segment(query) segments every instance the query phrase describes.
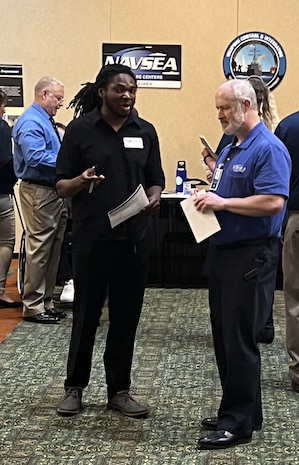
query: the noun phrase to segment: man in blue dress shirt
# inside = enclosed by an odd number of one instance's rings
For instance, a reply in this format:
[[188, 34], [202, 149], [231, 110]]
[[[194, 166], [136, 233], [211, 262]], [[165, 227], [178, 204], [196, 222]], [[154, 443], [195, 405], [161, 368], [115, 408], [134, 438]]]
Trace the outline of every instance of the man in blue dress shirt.
[[22, 180], [19, 187], [20, 201], [25, 224], [26, 237], [25, 242], [26, 258], [23, 299], [23, 320], [38, 323], [58, 323], [66, 315], [54, 309], [53, 295], [60, 255], [60, 251], [67, 219], [67, 210], [63, 199], [58, 197], [54, 186], [56, 171], [56, 159], [61, 143], [59, 135], [53, 118], [63, 104], [64, 98], [64, 85], [55, 78], [45, 77], [39, 80], [35, 87], [35, 98], [33, 103], [18, 119], [13, 129], [14, 147], [14, 168], [17, 177]]

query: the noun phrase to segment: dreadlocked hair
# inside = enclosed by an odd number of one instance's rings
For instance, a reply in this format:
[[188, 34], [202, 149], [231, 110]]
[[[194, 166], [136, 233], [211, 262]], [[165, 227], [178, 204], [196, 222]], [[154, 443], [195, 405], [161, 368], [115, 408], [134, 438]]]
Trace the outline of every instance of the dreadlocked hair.
[[98, 89], [103, 88], [105, 89], [111, 80], [115, 75], [122, 74], [127, 74], [131, 76], [137, 85], [136, 78], [130, 67], [119, 64], [109, 64], [104, 66], [103, 66], [98, 74], [94, 83], [88, 82], [82, 85], [84, 86], [74, 97], [69, 104], [67, 108], [74, 108], [74, 119], [83, 115], [91, 111], [95, 108], [101, 106], [102, 101], [98, 94]]

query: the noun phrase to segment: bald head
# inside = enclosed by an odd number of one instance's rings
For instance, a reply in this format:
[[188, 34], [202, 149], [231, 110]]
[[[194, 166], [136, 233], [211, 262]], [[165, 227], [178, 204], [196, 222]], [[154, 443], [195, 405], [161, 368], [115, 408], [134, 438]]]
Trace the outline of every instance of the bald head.
[[42, 77], [37, 83], [34, 88], [35, 96], [34, 101], [45, 109], [50, 116], [55, 116], [60, 107], [63, 106], [64, 98], [64, 86], [62, 82], [55, 78], [49, 77]]
[[249, 100], [253, 109], [257, 109], [257, 103], [256, 94], [253, 87], [248, 80], [233, 79], [226, 82], [219, 87], [217, 92], [224, 92], [229, 97], [240, 101]]
[[62, 86], [63, 88], [63, 83], [57, 79], [52, 77], [43, 77], [36, 83], [34, 91], [35, 91], [35, 95], [39, 94], [41, 92], [46, 89], [50, 89], [56, 86]]
[[248, 80], [234, 79], [226, 82], [219, 87], [216, 93], [215, 100], [218, 111], [218, 119], [220, 120], [222, 127], [224, 133], [228, 135], [236, 135], [239, 141], [243, 140], [251, 129], [260, 121], [257, 109], [257, 101], [255, 92]]

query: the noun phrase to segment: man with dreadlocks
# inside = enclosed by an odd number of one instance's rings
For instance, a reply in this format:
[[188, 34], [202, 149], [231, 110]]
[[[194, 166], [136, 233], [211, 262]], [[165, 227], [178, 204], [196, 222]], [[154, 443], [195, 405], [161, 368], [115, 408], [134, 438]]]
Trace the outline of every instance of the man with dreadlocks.
[[[104, 356], [108, 402], [107, 407], [128, 416], [137, 418], [146, 416], [149, 410], [130, 397], [131, 372], [135, 335], [140, 316], [146, 282], [149, 257], [148, 227], [149, 215], [158, 212], [161, 194], [165, 181], [161, 163], [159, 143], [155, 128], [132, 111], [135, 103], [137, 85], [135, 76], [129, 67], [114, 64], [103, 66], [94, 83], [87, 83], [69, 104], [75, 108], [75, 118], [67, 128], [57, 160], [57, 193], [64, 197], [72, 197], [73, 227], [73, 258], [75, 293], [73, 309], [73, 324], [67, 366], [67, 377], [65, 381], [65, 397], [57, 408], [58, 415], [70, 416], [79, 413], [82, 408], [82, 392], [89, 382], [93, 349], [98, 322], [101, 315], [101, 306], [109, 288], [109, 325]], [[149, 203], [143, 211], [112, 229], [109, 222], [108, 212], [126, 200], [140, 184], [144, 187]]]

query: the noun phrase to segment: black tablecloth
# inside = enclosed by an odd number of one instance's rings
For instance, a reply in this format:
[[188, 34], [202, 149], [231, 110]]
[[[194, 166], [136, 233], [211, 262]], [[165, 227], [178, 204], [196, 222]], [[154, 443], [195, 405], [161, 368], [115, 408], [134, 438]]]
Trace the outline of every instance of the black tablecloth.
[[[150, 258], [150, 267], [148, 281], [148, 286], [180, 288], [207, 288], [208, 280], [204, 273], [204, 267], [208, 246], [208, 240], [198, 244], [196, 242], [180, 205], [182, 198], [176, 196], [169, 198], [162, 198], [161, 205], [160, 214], [152, 218], [152, 228]], [[283, 281], [281, 259], [277, 271], [276, 289], [282, 290]]]
[[208, 241], [197, 244], [185, 217], [180, 205], [182, 198], [162, 198], [161, 205], [160, 214], [152, 218], [151, 252], [150, 259], [150, 269], [148, 281], [148, 286], [177, 287], [197, 287], [201, 288], [207, 286], [207, 279], [203, 273], [203, 268], [207, 250]]

